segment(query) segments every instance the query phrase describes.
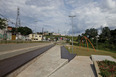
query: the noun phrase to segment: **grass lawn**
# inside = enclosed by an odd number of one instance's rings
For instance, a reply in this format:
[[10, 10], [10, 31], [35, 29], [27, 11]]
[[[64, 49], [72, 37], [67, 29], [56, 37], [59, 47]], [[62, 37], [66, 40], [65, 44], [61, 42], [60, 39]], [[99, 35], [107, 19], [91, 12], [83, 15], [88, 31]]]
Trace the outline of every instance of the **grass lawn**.
[[[80, 56], [84, 56], [97, 55], [106, 55], [111, 56], [116, 59], [116, 53], [114, 52], [106, 51], [100, 50], [96, 50], [96, 51], [95, 53], [94, 49], [89, 48], [89, 50], [88, 52], [88, 48], [84, 47], [74, 46], [73, 49], [73, 53], [75, 53]], [[68, 51], [71, 52], [72, 52], [72, 47], [70, 46], [65, 46]]]

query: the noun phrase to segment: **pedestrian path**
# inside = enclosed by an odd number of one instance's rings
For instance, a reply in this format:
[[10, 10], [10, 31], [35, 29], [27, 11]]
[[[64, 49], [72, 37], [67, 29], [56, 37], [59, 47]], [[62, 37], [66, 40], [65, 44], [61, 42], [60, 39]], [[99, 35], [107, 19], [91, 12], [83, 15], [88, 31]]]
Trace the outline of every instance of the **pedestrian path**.
[[54, 73], [56, 71], [61, 67], [69, 61], [66, 59], [61, 59], [61, 51], [60, 46], [57, 45], [47, 51], [40, 57], [37, 58], [37, 60], [24, 70], [16, 77], [47, 77]]
[[89, 56], [78, 56], [76, 57], [67, 64], [51, 75], [48, 77], [96, 77], [95, 74], [94, 68], [93, 67], [93, 63], [90, 58]]

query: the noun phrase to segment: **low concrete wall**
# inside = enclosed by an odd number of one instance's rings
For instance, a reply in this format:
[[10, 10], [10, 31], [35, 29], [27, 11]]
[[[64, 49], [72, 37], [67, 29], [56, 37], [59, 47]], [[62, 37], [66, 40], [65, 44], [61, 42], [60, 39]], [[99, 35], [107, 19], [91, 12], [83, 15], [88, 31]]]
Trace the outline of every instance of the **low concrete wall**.
[[97, 76], [98, 77], [103, 77], [99, 74], [100, 72], [98, 65], [96, 61], [93, 61], [94, 66]]
[[91, 58], [93, 62], [95, 70], [97, 74], [97, 77], [103, 77], [99, 74], [100, 72], [100, 71], [99, 67], [97, 63], [97, 61], [100, 61], [107, 60], [116, 62], [116, 60], [110, 56], [100, 55], [91, 55]]

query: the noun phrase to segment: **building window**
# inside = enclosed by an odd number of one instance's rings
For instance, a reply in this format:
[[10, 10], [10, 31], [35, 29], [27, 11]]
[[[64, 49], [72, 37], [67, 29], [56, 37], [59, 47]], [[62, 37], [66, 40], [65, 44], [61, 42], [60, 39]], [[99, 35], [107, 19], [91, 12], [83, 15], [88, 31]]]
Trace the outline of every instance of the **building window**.
[[37, 34], [35, 34], [35, 37], [37, 37]]

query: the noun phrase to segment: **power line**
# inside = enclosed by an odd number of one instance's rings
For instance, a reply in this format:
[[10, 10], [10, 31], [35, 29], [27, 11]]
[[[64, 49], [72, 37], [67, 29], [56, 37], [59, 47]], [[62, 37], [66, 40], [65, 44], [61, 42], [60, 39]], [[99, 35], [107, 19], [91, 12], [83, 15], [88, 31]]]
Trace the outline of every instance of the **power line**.
[[12, 24], [16, 24], [15, 23], [11, 21], [11, 20], [4, 16], [5, 15], [0, 14], [0, 17], [1, 15], [4, 19]]

